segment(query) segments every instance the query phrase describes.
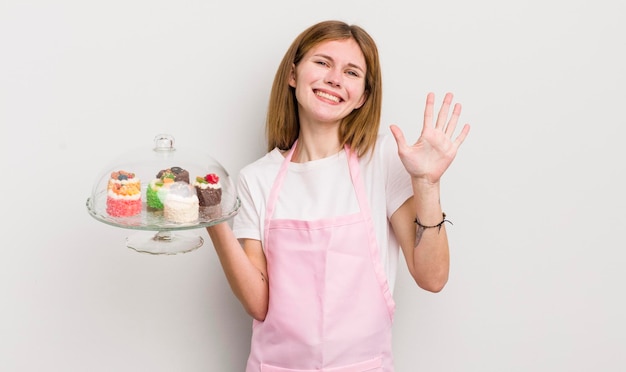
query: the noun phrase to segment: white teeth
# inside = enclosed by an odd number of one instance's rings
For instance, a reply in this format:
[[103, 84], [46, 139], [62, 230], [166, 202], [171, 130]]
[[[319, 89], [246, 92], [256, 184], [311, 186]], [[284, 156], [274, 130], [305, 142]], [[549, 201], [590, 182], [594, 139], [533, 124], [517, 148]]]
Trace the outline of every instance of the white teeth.
[[326, 92], [317, 91], [316, 94], [317, 95], [323, 98], [325, 98], [331, 100], [335, 102], [339, 102], [340, 99], [338, 97], [325, 93]]

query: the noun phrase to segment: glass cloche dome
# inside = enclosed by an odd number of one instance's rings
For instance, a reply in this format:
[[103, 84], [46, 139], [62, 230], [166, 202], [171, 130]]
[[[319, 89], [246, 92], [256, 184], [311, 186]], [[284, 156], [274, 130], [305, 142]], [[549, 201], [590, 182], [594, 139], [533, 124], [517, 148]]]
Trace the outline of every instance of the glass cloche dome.
[[89, 214], [98, 221], [114, 226], [138, 231], [126, 239], [127, 246], [137, 251], [155, 254], [173, 254], [189, 252], [198, 248], [204, 243], [201, 236], [184, 231], [206, 227], [228, 220], [236, 214], [241, 204], [228, 173], [223, 166], [209, 155], [184, 149], [180, 150], [174, 147], [174, 137], [168, 134], [159, 134], [154, 139], [154, 145], [152, 149], [148, 147], [127, 153], [113, 161], [101, 174], [94, 184], [91, 196], [87, 200], [86, 204]]

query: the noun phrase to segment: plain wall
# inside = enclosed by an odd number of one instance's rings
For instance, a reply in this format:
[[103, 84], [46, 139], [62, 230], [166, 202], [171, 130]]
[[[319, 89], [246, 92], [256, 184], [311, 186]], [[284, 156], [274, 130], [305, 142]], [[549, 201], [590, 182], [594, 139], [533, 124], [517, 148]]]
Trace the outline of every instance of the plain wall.
[[322, 19], [339, 19], [364, 26], [378, 42], [382, 60], [385, 92], [382, 130], [396, 122], [412, 141], [419, 135], [426, 92], [434, 91], [439, 101], [450, 90], [464, 106], [462, 120], [473, 125], [470, 135], [442, 182], [442, 206], [455, 225], [448, 226], [452, 259], [450, 281], [442, 293], [424, 293], [409, 278], [402, 262], [397, 282], [394, 343], [397, 371], [626, 371], [625, 275], [624, 114], [626, 7], [623, 1], [398, 1], [178, 1], [5, 1], [0, 4], [0, 115], [3, 184], [0, 271], [0, 371], [242, 371], [248, 353], [251, 321], [231, 293], [205, 230], [195, 230], [207, 241], [200, 249], [183, 255], [151, 256], [125, 248], [125, 238], [133, 232], [101, 223], [88, 215], [85, 204], [96, 178], [113, 157], [151, 142], [156, 133], [172, 133], [177, 147], [206, 150], [236, 178], [240, 168], [264, 154], [264, 116], [273, 75], [286, 48], [301, 30]]

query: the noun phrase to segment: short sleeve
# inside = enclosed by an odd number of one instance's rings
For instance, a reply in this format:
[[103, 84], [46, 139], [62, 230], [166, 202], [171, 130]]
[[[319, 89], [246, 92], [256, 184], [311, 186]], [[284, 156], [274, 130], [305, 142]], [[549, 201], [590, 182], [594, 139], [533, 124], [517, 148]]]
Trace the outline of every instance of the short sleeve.
[[403, 203], [413, 195], [412, 186], [410, 176], [406, 170], [399, 157], [396, 142], [392, 135], [388, 134], [384, 134], [379, 143], [380, 147], [379, 150], [386, 178], [386, 185], [385, 183], [386, 193], [387, 216], [389, 219]]
[[237, 191], [241, 204], [240, 208], [233, 220], [233, 232], [236, 238], [241, 239], [250, 239], [261, 240], [260, 221], [260, 217], [255, 206], [251, 190], [249, 186], [248, 181], [244, 172], [241, 172], [239, 176], [237, 184]]

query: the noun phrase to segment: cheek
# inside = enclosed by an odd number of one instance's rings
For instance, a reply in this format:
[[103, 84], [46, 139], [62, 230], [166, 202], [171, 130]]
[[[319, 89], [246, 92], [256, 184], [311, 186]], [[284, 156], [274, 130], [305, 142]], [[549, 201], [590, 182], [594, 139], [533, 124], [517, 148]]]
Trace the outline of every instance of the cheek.
[[352, 87], [350, 93], [352, 98], [353, 96], [357, 103], [357, 107], [359, 107], [363, 105], [366, 100], [367, 96], [365, 89], [363, 84], [358, 84], [360, 85]]
[[302, 85], [298, 86], [293, 87], [293, 93], [297, 102], [300, 103], [305, 102], [303, 101], [307, 100], [307, 93], [303, 91]]
[[367, 99], [367, 94], [364, 92], [363, 92], [360, 99], [357, 104], [356, 107], [356, 109], [358, 109], [362, 107], [366, 101]]

